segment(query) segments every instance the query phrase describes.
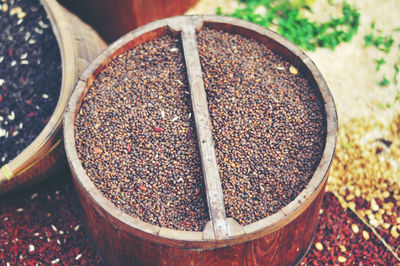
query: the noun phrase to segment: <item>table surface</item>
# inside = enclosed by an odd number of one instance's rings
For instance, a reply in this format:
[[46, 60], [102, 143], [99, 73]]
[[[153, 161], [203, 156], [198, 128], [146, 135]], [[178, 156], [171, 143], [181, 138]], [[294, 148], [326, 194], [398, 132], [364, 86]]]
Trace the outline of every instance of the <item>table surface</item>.
[[[36, 263], [55, 264], [80, 264], [99, 265], [100, 261], [93, 248], [84, 223], [81, 207], [74, 189], [70, 173], [66, 173], [61, 176], [57, 176], [23, 191], [1, 198], [0, 203], [0, 265], [6, 265], [23, 264], [32, 265]], [[340, 255], [347, 259], [346, 263], [359, 262], [387, 264], [395, 264], [396, 260], [366, 226], [352, 213], [343, 209], [333, 194], [326, 193], [320, 215], [320, 219], [313, 245], [301, 264], [307, 265], [334, 264], [338, 262]], [[370, 235], [368, 242], [362, 236], [364, 230]], [[358, 226], [359, 232], [355, 233], [351, 228], [354, 223]], [[323, 250], [316, 249], [321, 245], [316, 243], [322, 243]]]

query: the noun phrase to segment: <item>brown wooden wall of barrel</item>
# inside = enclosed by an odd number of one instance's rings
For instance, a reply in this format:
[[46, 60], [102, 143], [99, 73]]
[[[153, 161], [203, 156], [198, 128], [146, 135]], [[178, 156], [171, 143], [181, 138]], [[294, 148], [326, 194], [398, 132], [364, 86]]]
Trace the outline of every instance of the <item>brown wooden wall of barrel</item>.
[[57, 0], [62, 4], [75, 13], [85, 21], [95, 28], [104, 39], [108, 42], [112, 42], [126, 33], [140, 26], [158, 19], [174, 16], [182, 14], [188, 9], [194, 5], [198, 0]]
[[85, 213], [85, 219], [91, 238], [95, 244], [96, 252], [111, 265], [213, 265], [217, 266], [228, 265], [292, 265], [299, 262], [307, 252], [314, 236], [325, 189], [326, 181], [318, 195], [302, 214], [285, 226], [260, 238], [228, 247], [209, 250], [192, 250], [155, 243], [150, 240], [149, 236], [142, 232], [143, 238], [131, 234], [132, 229], [125, 225], [108, 214], [90, 198], [81, 186], [75, 184], [79, 198]]

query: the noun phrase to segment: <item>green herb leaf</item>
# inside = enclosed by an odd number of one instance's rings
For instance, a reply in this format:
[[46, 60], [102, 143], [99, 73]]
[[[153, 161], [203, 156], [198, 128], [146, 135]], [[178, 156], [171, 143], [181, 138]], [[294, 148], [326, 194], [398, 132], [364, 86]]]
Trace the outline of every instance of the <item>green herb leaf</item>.
[[393, 82], [396, 86], [398, 83], [397, 77], [399, 73], [399, 68], [397, 64], [394, 64], [394, 70], [395, 70], [393, 78]]
[[384, 53], [389, 53], [390, 51], [391, 46], [393, 45], [394, 41], [392, 37], [393, 36], [379, 36], [375, 39], [374, 44], [379, 50], [386, 52]]
[[373, 33], [371, 33], [364, 36], [364, 46], [367, 47], [373, 45], [379, 49], [379, 50], [384, 52], [389, 54], [391, 46], [393, 45], [394, 41], [391, 35], [385, 36], [377, 36], [375, 37]]
[[378, 107], [381, 109], [385, 109], [386, 108], [384, 104], [380, 103], [382, 104], [378, 104]]
[[381, 87], [386, 86], [390, 85], [390, 81], [384, 76], [386, 75], [384, 75], [382, 80], [376, 83], [378, 84], [376, 85], [383, 86]]
[[396, 96], [394, 100], [395, 104], [398, 100], [399, 102], [400, 96], [400, 90], [397, 90], [397, 92]]
[[[231, 14], [227, 15], [250, 21], [269, 28], [271, 24], [277, 24], [279, 33], [302, 48], [309, 50], [314, 50], [318, 47], [327, 47], [333, 49], [342, 42], [349, 42], [358, 31], [360, 14], [355, 7], [351, 7], [347, 2], [343, 2], [342, 9], [342, 17], [336, 18], [332, 18], [328, 21], [323, 23], [318, 23], [310, 20], [301, 15], [300, 10], [306, 8], [311, 10], [311, 5], [314, 0], [247, 0], [242, 2], [246, 3], [246, 7], [237, 9]], [[256, 11], [259, 6], [263, 6], [266, 10], [266, 14], [260, 14]], [[217, 14], [222, 14], [222, 9], [217, 9]]]
[[365, 45], [364, 43], [365, 47], [368, 47], [372, 45], [373, 43], [374, 38], [372, 32], [371, 34], [365, 35], [364, 37]]
[[348, 148], [353, 144], [349, 143], [345, 143], [344, 145], [343, 143], [343, 148], [347, 149]]
[[380, 60], [375, 59], [375, 61], [377, 64], [376, 71], [379, 71], [382, 64], [386, 63], [386, 60], [383, 58], [378, 59]]

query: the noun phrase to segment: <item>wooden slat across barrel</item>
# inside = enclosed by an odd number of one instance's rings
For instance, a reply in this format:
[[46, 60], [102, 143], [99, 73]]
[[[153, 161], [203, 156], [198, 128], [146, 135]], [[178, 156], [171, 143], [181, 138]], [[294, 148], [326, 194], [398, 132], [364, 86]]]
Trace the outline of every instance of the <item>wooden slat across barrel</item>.
[[[71, 98], [64, 120], [64, 140], [69, 164], [72, 171], [76, 189], [85, 212], [88, 229], [99, 254], [109, 265], [290, 265], [299, 262], [309, 249], [316, 229], [321, 204], [335, 149], [337, 133], [337, 117], [333, 98], [325, 82], [313, 62], [296, 46], [274, 32], [254, 24], [233, 18], [214, 16], [182, 16], [158, 21], [139, 28], [123, 37], [113, 44], [91, 63], [81, 77]], [[191, 97], [192, 108], [195, 119], [197, 136], [210, 219], [202, 231], [182, 231], [154, 225], [133, 217], [122, 211], [103, 195], [89, 178], [78, 157], [74, 132], [75, 120], [84, 98], [99, 72], [120, 54], [143, 43], [168, 34], [179, 35], [182, 41]], [[205, 26], [252, 38], [264, 44], [270, 49], [281, 56], [302, 72], [315, 90], [320, 94], [325, 114], [326, 136], [322, 157], [309, 182], [296, 198], [277, 212], [258, 221], [242, 226], [231, 217], [227, 217], [224, 205], [213, 138], [211, 133], [212, 127], [208, 110], [196, 41], [196, 32]]]

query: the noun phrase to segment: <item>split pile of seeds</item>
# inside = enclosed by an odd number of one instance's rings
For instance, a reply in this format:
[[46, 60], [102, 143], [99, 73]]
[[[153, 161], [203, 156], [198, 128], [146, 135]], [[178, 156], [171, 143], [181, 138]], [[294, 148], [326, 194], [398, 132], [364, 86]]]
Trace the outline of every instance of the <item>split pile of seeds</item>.
[[59, 48], [44, 9], [38, 0], [1, 0], [0, 5], [0, 112], [0, 165], [7, 163], [14, 158], [34, 140], [46, 124], [56, 105], [61, 84], [61, 61]]
[[56, 179], [52, 179], [37, 186], [32, 186], [27, 190], [2, 198], [0, 202], [0, 265], [4, 266], [17, 265], [100, 265], [99, 260], [96, 256], [90, 242], [86, 227], [83, 223], [79, 201], [70, 178], [64, 180], [61, 175]]
[[[194, 123], [182, 47], [179, 39], [167, 35], [126, 51], [113, 60], [99, 74], [85, 97], [75, 122], [75, 135], [78, 155], [89, 177], [102, 192], [118, 207], [133, 216], [152, 224], [180, 230], [202, 230], [205, 223], [209, 220]], [[298, 70], [259, 42], [236, 35], [204, 28], [197, 36], [217, 155], [227, 214], [243, 225], [254, 222], [276, 212], [291, 201], [304, 189], [320, 160], [324, 146], [326, 131], [323, 108], [320, 97]]]
[[204, 193], [199, 152], [197, 146], [194, 122], [191, 112], [190, 98], [182, 47], [179, 39], [165, 36], [139, 46], [122, 54], [100, 73], [86, 96], [76, 120], [76, 137], [79, 156], [88, 175], [102, 192], [117, 206], [129, 214], [156, 225], [182, 230], [201, 230], [208, 220], [208, 212]]
[[199, 49], [213, 129], [213, 136], [216, 144], [217, 158], [224, 191], [224, 198], [228, 216], [235, 218], [242, 225], [249, 224], [276, 212], [295, 198], [304, 188], [312, 176], [321, 158], [324, 146], [325, 132], [323, 107], [317, 93], [294, 67], [260, 43], [242, 36], [204, 28], [198, 35]]
[[350, 121], [342, 126], [338, 139], [337, 151], [332, 166], [332, 173], [327, 186], [328, 190], [336, 192], [343, 207], [353, 209], [366, 220], [385, 240], [395, 253], [400, 256], [400, 203], [400, 117], [398, 113], [389, 125], [383, 125], [377, 118], [371, 117], [362, 120], [356, 119]]
[[398, 265], [398, 260], [381, 244], [379, 239], [370, 231], [368, 227], [359, 220], [357, 216], [349, 210], [343, 210], [340, 203], [334, 195], [326, 192], [320, 213], [319, 221], [313, 245], [306, 257], [300, 264], [301, 265], [380, 265]]

